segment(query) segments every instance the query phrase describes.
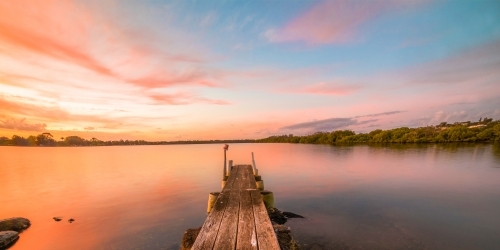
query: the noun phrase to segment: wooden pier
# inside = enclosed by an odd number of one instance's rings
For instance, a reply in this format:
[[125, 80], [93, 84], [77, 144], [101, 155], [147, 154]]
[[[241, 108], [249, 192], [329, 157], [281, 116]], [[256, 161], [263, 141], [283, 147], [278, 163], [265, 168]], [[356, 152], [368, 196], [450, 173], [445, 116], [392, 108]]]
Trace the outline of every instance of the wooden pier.
[[231, 168], [229, 176], [211, 211], [203, 225], [197, 237], [192, 249], [253, 249], [278, 250], [280, 249], [277, 238], [270, 220], [259, 189], [257, 189], [256, 181], [253, 170], [252, 165], [238, 165]]

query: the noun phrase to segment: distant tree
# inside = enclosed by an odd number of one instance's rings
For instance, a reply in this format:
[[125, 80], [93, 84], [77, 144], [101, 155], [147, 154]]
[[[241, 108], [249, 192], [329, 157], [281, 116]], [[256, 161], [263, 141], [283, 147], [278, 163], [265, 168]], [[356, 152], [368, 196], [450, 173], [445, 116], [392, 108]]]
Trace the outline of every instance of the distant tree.
[[46, 132], [41, 134], [40, 134], [36, 136], [36, 144], [40, 146], [55, 146], [56, 144], [51, 133]]
[[86, 144], [86, 140], [78, 136], [67, 136], [65, 139], [65, 141], [66, 145], [71, 146], [85, 146]]
[[99, 145], [99, 140], [94, 137], [90, 140], [92, 146], [96, 146]]
[[32, 135], [27, 138], [28, 146], [37, 146], [37, 137], [36, 137]]
[[28, 142], [26, 138], [20, 136], [14, 135], [13, 135], [11, 140], [13, 145], [18, 146], [28, 146]]
[[487, 124], [492, 122], [493, 120], [493, 118], [489, 118], [485, 117], [483, 120], [483, 124]]
[[3, 136], [1, 137], [0, 138], [0, 145], [5, 146], [9, 145], [10, 143], [11, 145], [11, 140], [7, 137]]

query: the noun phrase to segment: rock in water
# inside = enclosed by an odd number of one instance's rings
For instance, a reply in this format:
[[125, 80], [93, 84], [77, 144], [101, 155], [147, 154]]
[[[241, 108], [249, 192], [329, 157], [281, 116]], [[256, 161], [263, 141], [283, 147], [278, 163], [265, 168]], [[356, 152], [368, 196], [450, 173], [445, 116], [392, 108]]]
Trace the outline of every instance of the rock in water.
[[72, 218], [71, 218], [67, 221], [70, 223], [74, 222], [75, 220]]
[[290, 212], [283, 211], [282, 214], [287, 218], [306, 218], [302, 216], [294, 213]]
[[13, 217], [15, 218], [11, 218], [0, 220], [0, 231], [13, 231], [20, 232], [26, 229], [31, 225], [29, 220], [25, 218], [17, 217]]
[[297, 242], [294, 240], [290, 233], [291, 231], [289, 227], [282, 225], [273, 225], [273, 228], [276, 234], [280, 248], [282, 250], [299, 250], [301, 249]]
[[191, 249], [198, 235], [201, 230], [201, 226], [200, 228], [192, 229], [187, 229], [184, 234], [183, 237], [181, 246], [181, 250], [187, 250]]
[[14, 243], [19, 237], [19, 233], [15, 231], [1, 231], [0, 234], [0, 249], [3, 249]]
[[268, 208], [267, 209], [267, 210], [269, 217], [271, 221], [281, 225], [286, 223], [287, 222], [287, 218], [283, 215], [281, 211], [276, 208], [272, 207]]
[[56, 221], [60, 221], [63, 219], [60, 217], [54, 217], [52, 218]]

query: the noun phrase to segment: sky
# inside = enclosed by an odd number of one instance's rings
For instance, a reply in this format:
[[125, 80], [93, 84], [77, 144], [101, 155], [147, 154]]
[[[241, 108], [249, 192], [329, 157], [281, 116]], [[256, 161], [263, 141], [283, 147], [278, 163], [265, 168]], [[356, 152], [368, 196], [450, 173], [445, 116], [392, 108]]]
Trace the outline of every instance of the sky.
[[51, 0], [37, 1], [0, 1], [0, 136], [26, 136], [49, 132], [56, 138], [72, 135], [103, 140], [147, 140], [154, 141], [232, 139], [253, 139], [285, 134], [301, 135], [343, 129], [364, 132], [381, 129], [435, 125], [442, 122], [475, 121], [485, 117], [500, 119], [500, 1], [391, 0], [349, 1], [218, 0], [214, 1]]

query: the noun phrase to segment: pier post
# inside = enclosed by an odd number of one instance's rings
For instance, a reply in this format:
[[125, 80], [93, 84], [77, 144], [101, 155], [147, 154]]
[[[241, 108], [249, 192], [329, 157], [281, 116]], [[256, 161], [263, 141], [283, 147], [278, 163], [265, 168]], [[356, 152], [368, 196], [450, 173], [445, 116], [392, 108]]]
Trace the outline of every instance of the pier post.
[[256, 183], [257, 189], [262, 190], [260, 191], [264, 190], [264, 181], [262, 180], [258, 181], [256, 181]]
[[262, 196], [262, 198], [266, 208], [274, 207], [274, 197], [273, 192], [265, 190], [260, 192]]
[[224, 159], [223, 174], [222, 178], [223, 182], [226, 177], [227, 175], [226, 168], [227, 170], [226, 159], [226, 151], [228, 150], [228, 146], [230, 145], [226, 144], [225, 144], [223, 148], [224, 150]]
[[254, 176], [258, 175], [258, 168], [257, 170], [254, 158], [254, 154], [253, 152], [251, 153], [252, 157], [252, 163]]
[[229, 164], [227, 170], [227, 175], [228, 177], [232, 169], [233, 165], [233, 160], [229, 160]]
[[211, 211], [220, 193], [221, 192], [212, 192], [210, 193], [209, 194], [209, 195], [207, 207], [207, 213], [208, 215]]

